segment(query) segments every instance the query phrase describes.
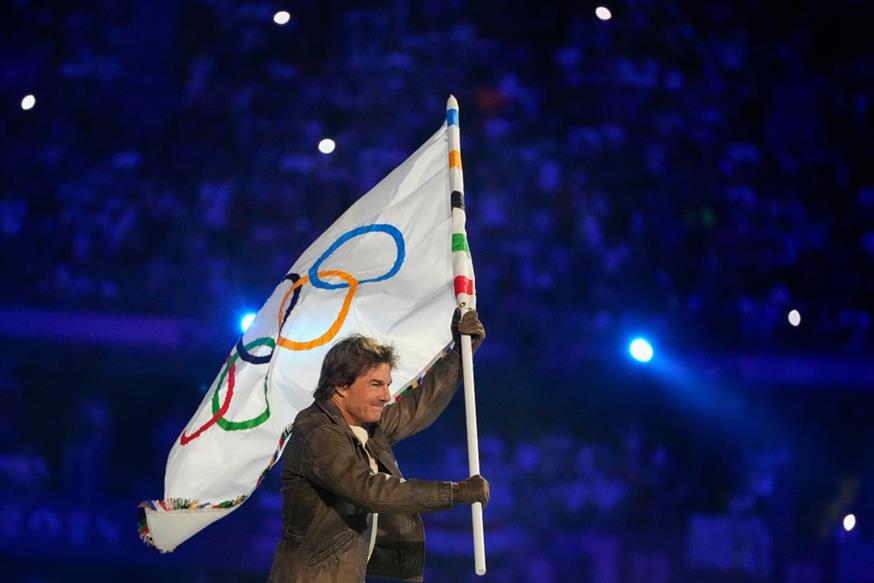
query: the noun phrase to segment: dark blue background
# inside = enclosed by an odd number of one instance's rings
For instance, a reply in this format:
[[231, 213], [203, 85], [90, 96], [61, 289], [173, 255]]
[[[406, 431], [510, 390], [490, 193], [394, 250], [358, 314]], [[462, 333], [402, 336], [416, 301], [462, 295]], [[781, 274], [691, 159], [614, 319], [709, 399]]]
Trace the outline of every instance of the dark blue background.
[[[482, 466], [494, 493], [486, 514], [489, 580], [626, 582], [775, 581], [798, 583], [874, 581], [874, 449], [871, 315], [874, 286], [874, 184], [871, 137], [874, 64], [867, 2], [634, 1], [607, 4], [614, 18], [600, 21], [591, 2], [314, 2], [283, 5], [231, 0], [49, 3], [12, 0], [0, 20], [0, 149], [0, 556], [5, 581], [255, 581], [265, 579], [279, 527], [278, 479], [273, 474], [240, 510], [163, 557], [136, 538], [136, 504], [161, 495], [165, 457], [236, 338], [241, 314], [259, 307], [299, 253], [346, 208], [438, 128], [450, 92], [459, 98], [470, 236], [481, 314], [490, 336], [476, 359]], [[458, 398], [433, 429], [397, 447], [401, 466], [408, 476], [457, 480], [466, 474], [462, 402]], [[426, 516], [429, 581], [474, 580], [467, 508]], [[627, 358], [627, 342], [638, 333], [651, 338], [657, 357], [646, 367]], [[338, 143], [331, 156], [316, 150], [324, 136]], [[293, 14], [285, 27], [271, 22], [279, 8]], [[840, 520], [852, 511], [857, 528], [844, 533]], [[791, 308], [802, 313], [799, 328], [786, 322]], [[18, 105], [31, 92], [38, 102], [27, 112]]]

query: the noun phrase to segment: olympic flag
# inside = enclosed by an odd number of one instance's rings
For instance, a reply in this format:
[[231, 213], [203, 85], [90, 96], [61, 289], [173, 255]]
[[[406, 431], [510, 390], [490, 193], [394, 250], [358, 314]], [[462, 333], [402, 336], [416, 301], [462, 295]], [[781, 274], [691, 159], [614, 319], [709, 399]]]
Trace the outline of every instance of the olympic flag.
[[[164, 498], [141, 503], [140, 537], [148, 544], [167, 553], [210, 524], [237, 509], [258, 486], [281, 453], [296, 414], [311, 403], [325, 353], [337, 340], [356, 332], [396, 344], [401, 359], [394, 373], [393, 396], [417, 386], [423, 374], [452, 344], [449, 322], [457, 303], [453, 256], [471, 259], [464, 234], [458, 232], [457, 214], [464, 211], [460, 193], [450, 193], [450, 172], [460, 171], [460, 151], [452, 150], [446, 123], [416, 152], [355, 203], [308, 248], [292, 266], [231, 351], [195, 413], [170, 450], [166, 468]], [[459, 293], [469, 302], [473, 294], [473, 281], [466, 278]], [[457, 108], [446, 117], [457, 131]], [[453, 234], [453, 209], [457, 217]]]

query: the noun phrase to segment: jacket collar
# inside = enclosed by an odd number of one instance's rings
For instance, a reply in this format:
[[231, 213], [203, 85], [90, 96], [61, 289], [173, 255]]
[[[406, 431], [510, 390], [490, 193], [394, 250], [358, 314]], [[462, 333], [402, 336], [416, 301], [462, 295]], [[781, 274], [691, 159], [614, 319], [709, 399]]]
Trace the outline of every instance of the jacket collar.
[[[401, 473], [394, 455], [388, 446], [383, 446], [379, 440], [368, 441], [372, 454], [380, 461], [383, 466], [391, 474], [398, 477], [402, 477]], [[315, 401], [315, 405], [327, 415], [331, 421], [341, 426], [348, 435], [354, 439], [355, 443], [360, 443], [343, 417], [338, 407], [329, 399]], [[373, 437], [378, 427], [378, 423], [368, 423], [362, 426], [368, 431], [369, 436]]]
[[342, 425], [348, 426], [339, 409], [330, 399], [322, 399], [315, 401], [315, 404], [335, 423]]

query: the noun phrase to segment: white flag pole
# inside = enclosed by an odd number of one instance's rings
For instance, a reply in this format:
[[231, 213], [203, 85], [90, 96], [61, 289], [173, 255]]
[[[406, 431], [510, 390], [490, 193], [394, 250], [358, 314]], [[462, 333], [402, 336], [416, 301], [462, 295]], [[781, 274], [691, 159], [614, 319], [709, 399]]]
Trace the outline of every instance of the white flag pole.
[[[470, 476], [480, 473], [477, 426], [472, 355], [471, 336], [463, 335], [461, 340], [467, 436], [469, 469]], [[486, 571], [484, 540], [483, 509], [481, 503], [475, 502], [472, 506], [472, 516], [475, 564], [475, 571], [477, 575], [484, 575]]]
[[[454, 96], [450, 96], [447, 103], [447, 130], [449, 146], [449, 180], [451, 196], [453, 232], [452, 243], [452, 251], [455, 292], [458, 305], [463, 313], [476, 308], [473, 266], [467, 241], [465, 226], [464, 191], [461, 158], [458, 103]], [[469, 471], [470, 476], [480, 474], [480, 470], [471, 337], [463, 334], [461, 340]], [[471, 507], [472, 515], [475, 568], [476, 574], [481, 576], [486, 573], [483, 516], [482, 503], [476, 502]]]

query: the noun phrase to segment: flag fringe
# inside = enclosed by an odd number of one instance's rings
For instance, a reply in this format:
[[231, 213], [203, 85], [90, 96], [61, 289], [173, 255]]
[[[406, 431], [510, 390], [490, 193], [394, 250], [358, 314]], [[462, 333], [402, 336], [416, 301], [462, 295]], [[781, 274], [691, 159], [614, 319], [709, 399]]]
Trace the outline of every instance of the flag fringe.
[[[158, 512], [165, 512], [183, 510], [200, 510], [232, 508], [241, 504], [248, 499], [249, 495], [241, 495], [235, 498], [217, 503], [203, 502], [196, 499], [176, 498], [157, 500], [146, 500], [139, 505], [138, 534], [141, 540], [148, 546], [156, 549], [148, 524], [146, 516], [146, 508]], [[260, 476], [252, 491], [259, 486], [277, 461], [287, 439], [291, 433], [293, 423], [286, 426], [281, 433], [277, 447], [267, 466]]]
[[433, 366], [451, 352], [455, 345], [454, 340], [451, 340], [423, 369], [416, 377], [412, 379], [408, 385], [401, 390], [395, 397], [395, 401], [399, 400], [405, 394], [412, 389], [416, 389], [424, 382], [424, 378], [430, 371]]

